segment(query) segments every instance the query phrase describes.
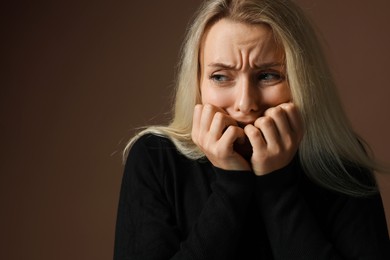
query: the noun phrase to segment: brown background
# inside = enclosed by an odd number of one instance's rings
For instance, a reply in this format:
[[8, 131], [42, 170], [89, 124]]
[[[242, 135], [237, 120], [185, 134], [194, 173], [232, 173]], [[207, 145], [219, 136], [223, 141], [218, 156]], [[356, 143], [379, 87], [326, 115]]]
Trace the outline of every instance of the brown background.
[[[200, 0], [144, 1], [46, 1], [15, 1], [2, 8], [1, 21], [0, 138], [0, 248], [0, 259], [111, 259], [112, 255], [117, 202], [122, 170], [120, 153], [135, 127], [147, 124], [167, 122], [175, 63], [186, 26]], [[363, 1], [347, 0], [301, 0], [300, 2], [313, 18], [327, 40], [329, 58], [335, 73], [346, 110], [357, 132], [369, 142], [378, 158], [386, 163], [390, 162], [388, 150], [390, 143], [389, 101], [390, 91], [388, 80], [389, 73], [390, 19], [390, 2], [386, 0], [374, 0], [367, 4]], [[388, 214], [390, 217], [390, 176], [380, 176], [380, 182]]]

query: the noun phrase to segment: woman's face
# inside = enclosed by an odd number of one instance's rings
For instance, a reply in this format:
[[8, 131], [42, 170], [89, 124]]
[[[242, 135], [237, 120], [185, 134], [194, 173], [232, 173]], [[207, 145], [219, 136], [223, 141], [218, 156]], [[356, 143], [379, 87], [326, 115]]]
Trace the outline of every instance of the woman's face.
[[201, 79], [200, 81], [202, 104], [210, 104], [223, 109], [242, 126], [252, 123], [269, 108], [290, 101], [291, 97], [290, 91], [285, 78], [284, 54], [282, 49], [275, 42], [271, 29], [265, 25], [250, 25], [236, 22], [226, 19], [222, 19], [211, 26], [204, 36], [201, 47], [200, 58]]

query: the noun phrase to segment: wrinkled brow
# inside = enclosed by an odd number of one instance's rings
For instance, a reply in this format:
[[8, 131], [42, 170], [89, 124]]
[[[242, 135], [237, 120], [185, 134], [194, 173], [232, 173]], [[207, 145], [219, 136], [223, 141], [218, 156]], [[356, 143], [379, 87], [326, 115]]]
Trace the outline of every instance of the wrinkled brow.
[[[259, 70], [268, 69], [274, 67], [279, 67], [284, 66], [284, 63], [276, 62], [268, 62], [270, 63], [256, 64], [255, 64], [254, 68]], [[208, 67], [216, 68], [221, 69], [235, 70], [236, 68], [235, 66], [231, 64], [221, 63], [217, 62], [219, 63], [212, 63], [208, 64]]]

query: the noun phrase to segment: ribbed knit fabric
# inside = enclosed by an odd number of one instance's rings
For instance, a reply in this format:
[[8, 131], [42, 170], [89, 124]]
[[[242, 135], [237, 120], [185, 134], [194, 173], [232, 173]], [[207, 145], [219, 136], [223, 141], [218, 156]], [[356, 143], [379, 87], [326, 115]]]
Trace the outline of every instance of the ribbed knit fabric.
[[173, 259], [191, 260], [268, 259], [292, 260], [297, 259], [345, 259], [390, 260], [390, 246], [383, 206], [380, 195], [367, 198], [354, 198], [326, 190], [311, 182], [304, 174], [297, 159], [284, 168], [264, 176], [259, 177], [248, 171], [227, 171], [214, 167], [207, 161], [193, 161], [183, 156], [168, 139], [152, 135], [145, 135], [136, 142], [129, 153], [123, 176], [118, 209], [114, 253], [114, 259], [164, 260]]

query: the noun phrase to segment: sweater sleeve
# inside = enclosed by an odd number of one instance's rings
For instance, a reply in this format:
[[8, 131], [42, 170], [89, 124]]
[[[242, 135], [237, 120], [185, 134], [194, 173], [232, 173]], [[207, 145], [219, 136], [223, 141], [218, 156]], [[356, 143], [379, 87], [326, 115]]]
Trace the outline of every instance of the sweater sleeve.
[[245, 210], [253, 193], [253, 174], [249, 172], [226, 172], [220, 169], [215, 169], [216, 180], [211, 187], [212, 192], [205, 204], [197, 220], [189, 234], [185, 236], [180, 232], [175, 221], [174, 209], [166, 197], [164, 179], [164, 173], [159, 166], [159, 159], [152, 153], [162, 153], [161, 149], [151, 149], [142, 142], [137, 141], [129, 153], [122, 182], [117, 218], [114, 252], [114, 259], [134, 259], [151, 260], [184, 259], [188, 260], [195, 259], [229, 259], [229, 249], [234, 247], [242, 225]]
[[[304, 176], [298, 172], [300, 167], [294, 167], [294, 162], [285, 168], [264, 176], [256, 177], [256, 199], [260, 208], [275, 259], [362, 259], [375, 259], [380, 260], [389, 259], [389, 241], [383, 207], [380, 196], [369, 198], [354, 198], [338, 194], [332, 194], [332, 200], [326, 205], [317, 205], [317, 207], [329, 207], [322, 211], [325, 215], [319, 217], [317, 211], [313, 212], [313, 208], [309, 206], [307, 197], [305, 197], [299, 180]], [[322, 203], [318, 200], [312, 203]]]

